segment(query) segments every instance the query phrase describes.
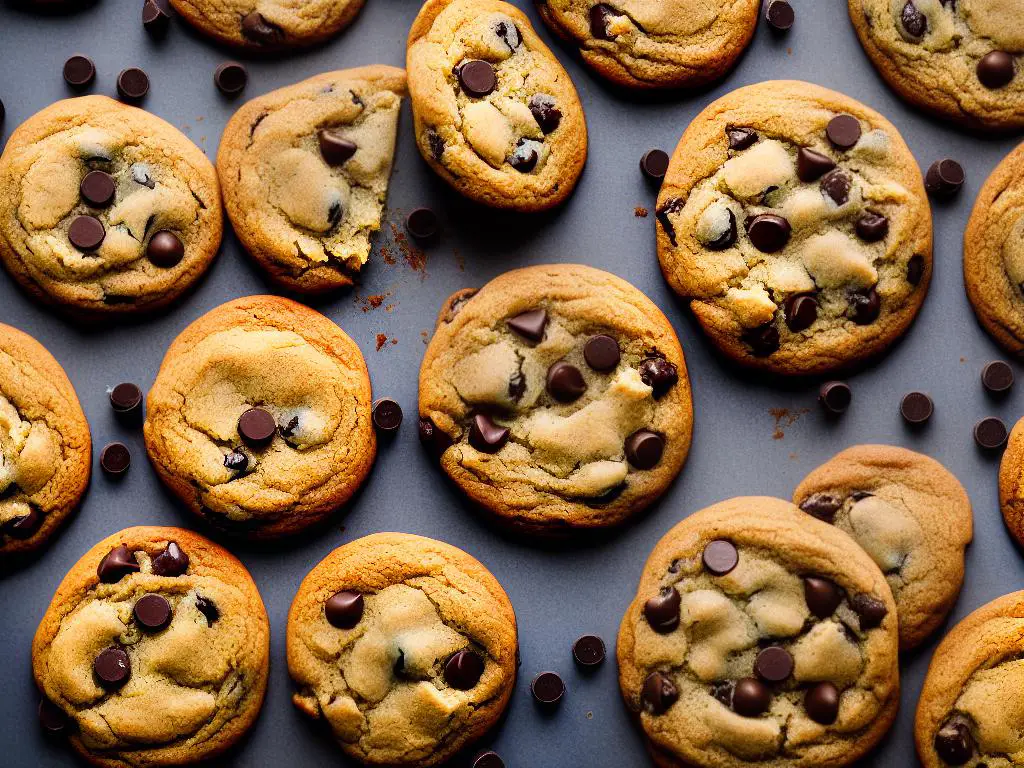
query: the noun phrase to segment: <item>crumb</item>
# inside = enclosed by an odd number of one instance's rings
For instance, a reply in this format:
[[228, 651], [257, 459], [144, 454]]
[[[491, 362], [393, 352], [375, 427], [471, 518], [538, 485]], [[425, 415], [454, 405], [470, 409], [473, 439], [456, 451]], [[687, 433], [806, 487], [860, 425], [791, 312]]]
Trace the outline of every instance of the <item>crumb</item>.
[[394, 265], [396, 261], [389, 248], [385, 246], [380, 249], [381, 255], [385, 264], [389, 265]]
[[386, 305], [385, 306], [385, 311], [388, 312], [392, 312], [395, 307], [395, 304], [388, 304]]
[[423, 330], [420, 332], [421, 338], [424, 344], [427, 344], [429, 340], [429, 333], [427, 330]]
[[426, 269], [427, 257], [425, 252], [421, 249], [414, 246], [401, 228], [393, 222], [390, 224], [392, 232], [392, 243], [397, 247], [406, 263], [415, 271], [420, 272], [424, 278], [426, 275]]
[[966, 362], [967, 361], [966, 357], [962, 357], [964, 356], [960, 357], [960, 363], [962, 364]]
[[376, 350], [379, 351], [387, 344], [388, 340], [387, 334], [381, 333], [377, 333], [376, 336]]
[[787, 55], [792, 56], [793, 51], [792, 47], [788, 47], [787, 50]]
[[797, 460], [798, 456], [797, 452], [792, 452], [789, 454], [789, 458], [792, 462], [792, 460]]
[[634, 215], [640, 218], [646, 218], [649, 212], [647, 208], [639, 206], [635, 208]]
[[197, 122], [202, 122], [204, 119], [204, 117], [202, 116], [197, 116], [196, 119]]
[[588, 711], [586, 714], [586, 718], [589, 720], [593, 719], [593, 713], [592, 711]]
[[771, 437], [775, 440], [780, 440], [784, 438], [784, 429], [796, 423], [800, 417], [810, 412], [810, 408], [804, 408], [792, 410], [788, 408], [770, 408], [769, 412], [774, 419], [775, 423], [774, 431]]
[[390, 340], [391, 345], [393, 346], [398, 344], [398, 342], [397, 338], [392, 337]]

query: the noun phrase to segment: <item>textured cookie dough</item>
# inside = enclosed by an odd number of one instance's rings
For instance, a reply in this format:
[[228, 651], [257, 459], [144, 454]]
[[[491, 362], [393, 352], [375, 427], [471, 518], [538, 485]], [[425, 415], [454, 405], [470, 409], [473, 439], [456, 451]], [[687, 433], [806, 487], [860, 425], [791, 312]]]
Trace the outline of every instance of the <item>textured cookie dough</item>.
[[919, 107], [977, 129], [1014, 129], [1024, 127], [1024, 23], [1024, 12], [1018, 0], [849, 0], [849, 12], [862, 45], [883, 77], [903, 98]]
[[[646, 563], [638, 591], [621, 624], [617, 651], [622, 692], [629, 708], [637, 714], [657, 764], [663, 768], [689, 766], [788, 768], [849, 765], [873, 747], [891, 726], [899, 703], [897, 611], [884, 577], [867, 555], [845, 534], [802, 513], [788, 502], [762, 496], [730, 499], [689, 516], [661, 539]], [[762, 682], [755, 670], [780, 671], [778, 683]], [[765, 652], [781, 657], [784, 663], [765, 664]], [[756, 704], [761, 713], [738, 711]]]
[[[223, 230], [220, 191], [215, 170], [202, 152], [174, 127], [148, 112], [96, 95], [60, 101], [35, 114], [13, 132], [0, 159], [0, 259], [16, 280], [30, 293], [48, 301], [93, 314], [127, 313], [158, 308], [174, 300], [202, 275], [216, 254]], [[102, 207], [85, 202], [79, 187], [91, 171], [111, 176], [113, 199]], [[85, 216], [102, 225], [102, 240], [97, 247], [84, 250], [71, 242], [71, 225]], [[154, 239], [171, 242], [152, 256]]]
[[897, 605], [901, 651], [916, 647], [941, 624], [953, 606], [960, 591], [964, 574], [964, 550], [973, 538], [973, 520], [969, 498], [959, 481], [940, 463], [924, 455], [898, 447], [878, 445], [862, 445], [846, 449], [809, 474], [794, 491], [794, 501], [804, 512], [834, 525], [852, 536], [884, 573]]
[[1018, 543], [1024, 546], [1024, 419], [1020, 419], [1011, 431], [1001, 460], [999, 476], [999, 495], [1002, 514], [1007, 527]]
[[[607, 272], [579, 265], [553, 265], [511, 270], [478, 290], [455, 293], [444, 305], [419, 373], [420, 432], [440, 458], [442, 469], [474, 500], [513, 526], [546, 532], [616, 524], [654, 501], [679, 473], [688, 452], [692, 430], [691, 394], [683, 353], [673, 329], [659, 309], [635, 287]], [[585, 358], [590, 342], [601, 335], [617, 353], [599, 369]], [[489, 434], [492, 444], [483, 445], [478, 419]], [[538, 328], [527, 321], [542, 318]]]
[[[353, 541], [333, 551], [306, 576], [292, 604], [287, 627], [287, 666], [298, 688], [292, 699], [299, 709], [314, 719], [324, 718], [345, 753], [369, 765], [428, 766], [440, 763], [484, 734], [497, 721], [508, 702], [516, 679], [518, 646], [516, 620], [511, 603], [495, 577], [472, 556], [445, 543], [409, 534], [380, 533]], [[346, 626], [338, 627], [329, 620], [332, 596], [343, 593], [357, 604], [346, 611]], [[454, 675], [452, 659], [468, 652], [482, 665], [482, 674]]]
[[[377, 448], [370, 417], [371, 389], [365, 362], [356, 344], [337, 326], [318, 312], [290, 300], [269, 296], [257, 296], [233, 300], [214, 309], [191, 324], [172, 342], [148, 397], [145, 436], [148, 454], [161, 479], [194, 511], [217, 528], [261, 539], [289, 534], [322, 520], [354, 494], [370, 470]], [[254, 407], [268, 412], [277, 426], [263, 447], [244, 441], [239, 431], [240, 416]]]
[[656, 88], [697, 87], [721, 78], [732, 66], [749, 43], [756, 27], [760, 2], [756, 0], [733, 0], [725, 4], [712, 0], [616, 0], [606, 3], [589, 0], [536, 0], [538, 12], [551, 29], [569, 43], [579, 48], [583, 61], [610, 81], [629, 88]]
[[389, 66], [371, 66], [322, 74], [247, 102], [229, 121], [218, 151], [217, 168], [223, 182], [226, 211], [241, 242], [271, 276], [288, 289], [315, 293], [351, 284], [370, 256], [372, 234], [379, 230], [393, 162], [400, 106], [406, 91], [404, 71]]
[[1016, 592], [996, 599], [968, 615], [941, 642], [933, 654], [918, 704], [915, 723], [917, 751], [923, 768], [942, 768], [964, 765], [970, 768], [1007, 768], [1024, 764], [1024, 713], [1020, 693], [1024, 680], [1024, 592]]
[[170, 0], [175, 10], [196, 28], [220, 42], [254, 51], [270, 52], [313, 45], [332, 37], [350, 24], [361, 9], [366, 0]]
[[546, 210], [566, 200], [582, 172], [587, 152], [587, 131], [582, 106], [568, 74], [535, 32], [526, 16], [517, 8], [500, 0], [427, 0], [413, 24], [408, 40], [407, 67], [417, 146], [428, 164], [447, 182], [466, 197], [489, 206], [524, 211]]
[[[261, 598], [245, 567], [227, 551], [195, 533], [180, 528], [138, 527], [126, 529], [98, 543], [73, 566], [61, 583], [36, 632], [32, 650], [33, 673], [41, 693], [64, 712], [72, 724], [68, 737], [75, 750], [95, 765], [113, 768], [138, 768], [190, 764], [218, 755], [238, 740], [257, 718], [265, 694], [269, 660], [269, 624]], [[126, 654], [131, 674], [119, 685], [104, 684], [94, 671], [95, 659], [106, 650]], [[161, 629], [147, 628], [135, 614], [141, 597], [169, 606], [169, 623]]]
[[33, 338], [13, 327], [0, 324], [0, 570], [11, 555], [37, 549], [53, 534], [78, 503], [89, 482], [91, 461], [91, 441], [89, 428], [73, 387], [60, 364]]
[[800, 81], [774, 81], [741, 88], [712, 103], [690, 124], [673, 154], [656, 209], [658, 252], [664, 274], [675, 291], [685, 298], [708, 336], [729, 357], [742, 364], [785, 374], [809, 374], [835, 370], [878, 354], [908, 328], [925, 297], [932, 270], [931, 215], [917, 164], [894, 126], [882, 116], [844, 95]]

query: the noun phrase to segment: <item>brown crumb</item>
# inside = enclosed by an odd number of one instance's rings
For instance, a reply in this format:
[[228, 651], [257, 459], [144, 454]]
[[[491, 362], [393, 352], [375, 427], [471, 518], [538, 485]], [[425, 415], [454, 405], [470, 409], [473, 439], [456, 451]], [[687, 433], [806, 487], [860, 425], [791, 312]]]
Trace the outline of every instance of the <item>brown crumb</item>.
[[788, 47], [787, 50], [787, 55], [792, 56], [793, 51], [792, 47]]
[[422, 330], [420, 334], [422, 340], [424, 344], [427, 344], [429, 340], [429, 332], [426, 330]]
[[385, 311], [387, 312], [391, 312], [395, 309], [395, 304], [388, 304], [386, 305], [385, 306]]
[[647, 208], [639, 206], [635, 208], [634, 215], [640, 218], [646, 218], [649, 212]]
[[966, 362], [967, 361], [966, 357], [960, 357], [960, 363], [962, 364]]
[[396, 261], [389, 248], [383, 245], [380, 250], [383, 261], [388, 265], [394, 265]]
[[809, 408], [796, 409], [792, 410], [788, 408], [770, 408], [769, 412], [776, 422], [772, 436], [774, 440], [780, 440], [784, 438], [784, 430], [798, 421], [800, 417], [810, 412]]
[[366, 297], [362, 297], [357, 293], [355, 297], [356, 303], [360, 305], [363, 312], [365, 313], [378, 308], [393, 294], [390, 292], [380, 294], [372, 295]]
[[387, 334], [381, 333], [377, 333], [376, 336], [376, 350], [379, 351], [387, 344], [388, 340]]

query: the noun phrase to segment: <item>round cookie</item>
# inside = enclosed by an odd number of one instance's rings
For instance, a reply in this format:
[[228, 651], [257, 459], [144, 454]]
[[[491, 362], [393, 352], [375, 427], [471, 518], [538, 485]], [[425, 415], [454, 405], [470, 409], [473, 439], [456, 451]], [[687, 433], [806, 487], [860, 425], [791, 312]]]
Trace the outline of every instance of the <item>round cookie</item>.
[[1009, 352], [1017, 356], [1024, 352], [1024, 143], [1009, 154], [993, 171], [978, 194], [964, 237], [964, 276], [967, 295], [981, 324], [997, 342]]
[[501, 522], [530, 531], [551, 533], [617, 524], [655, 501], [678, 474], [688, 454], [692, 431], [691, 395], [683, 352], [668, 320], [648, 298], [628, 283], [607, 272], [580, 265], [551, 265], [512, 270], [478, 290], [457, 292], [445, 302], [419, 372], [420, 434], [447, 473], [472, 500], [494, 513]]
[[366, 764], [394, 766], [433, 766], [480, 738], [498, 720], [509, 701], [516, 678], [518, 653], [516, 618], [511, 603], [497, 580], [481, 563], [463, 551], [439, 541], [402, 533], [379, 533], [353, 541], [333, 551], [305, 577], [292, 604], [287, 625], [287, 655], [289, 671], [298, 689], [292, 700], [309, 717], [326, 722], [345, 754]]
[[200, 150], [174, 127], [149, 113], [100, 95], [62, 100], [35, 114], [13, 132], [0, 159], [0, 259], [15, 279], [34, 296], [75, 311], [98, 315], [131, 313], [163, 307], [184, 292], [204, 273], [219, 249], [223, 227], [219, 185], [214, 168]]
[[148, 396], [144, 431], [148, 454], [161, 479], [194, 512], [223, 531], [261, 539], [290, 534], [322, 520], [352, 497], [367, 475], [376, 454], [376, 439], [371, 423], [371, 391], [366, 364], [356, 344], [336, 325], [319, 313], [293, 301], [273, 296], [253, 296], [224, 303], [193, 322], [171, 344]]
[[502, 0], [427, 0], [413, 24], [408, 38], [407, 67], [416, 141], [425, 160], [445, 181], [468, 198], [488, 206], [525, 212], [547, 210], [564, 201], [575, 187], [587, 155], [587, 131], [582, 106], [568, 74], [533, 29], [525, 14]]
[[400, 106], [406, 91], [404, 70], [386, 66], [371, 66], [322, 74], [249, 101], [230, 119], [222, 138], [217, 160], [227, 213], [242, 243], [268, 274], [285, 288], [303, 292], [320, 292], [351, 284], [371, 253], [371, 235], [380, 229], [394, 154]]
[[37, 630], [32, 649], [33, 674], [52, 716], [75, 750], [94, 765], [119, 768], [192, 764], [218, 755], [235, 743], [257, 719], [267, 687], [270, 627], [260, 595], [244, 566], [226, 550], [193, 532], [177, 528], [135, 526], [102, 540], [80, 559], [63, 579]]
[[621, 690], [628, 706], [638, 717], [656, 764], [664, 768], [698, 765], [718, 768], [844, 766], [854, 762], [880, 740], [894, 720], [899, 701], [898, 634], [895, 603], [883, 575], [848, 535], [805, 514], [784, 500], [744, 496], [719, 503], [687, 517], [659, 541], [643, 569], [638, 592], [621, 623], [617, 650]]
[[1024, 13], [1016, 0], [849, 0], [849, 13], [861, 43], [883, 78], [907, 101], [940, 116], [979, 130], [1003, 130], [1024, 128], [1024, 20]]
[[1016, 423], [1011, 431], [1001, 460], [999, 474], [999, 497], [1002, 514], [1007, 528], [1020, 545], [1024, 547], [1024, 417]]
[[618, 0], [612, 3], [594, 3], [590, 0], [536, 0], [537, 12], [553, 31], [568, 43], [578, 48], [585, 63], [602, 76], [615, 83], [633, 89], [696, 87], [719, 79], [731, 69], [752, 38], [756, 26], [760, 1], [742, 0], [724, 6], [699, 0]]
[[879, 114], [844, 95], [801, 81], [773, 81], [740, 88], [715, 101], [690, 123], [674, 153], [657, 201], [657, 248], [663, 272], [673, 289], [686, 299], [705, 332], [725, 355], [744, 365], [787, 375], [816, 374], [843, 368], [879, 354], [908, 328], [925, 298], [932, 269], [932, 235], [930, 210], [917, 164], [895, 127]]
[[89, 427], [72, 385], [61, 366], [44, 347], [31, 337], [15, 328], [0, 323], [0, 569], [12, 555], [37, 549], [45, 543], [77, 505], [89, 482], [91, 463], [91, 440]]
[[361, 9], [366, 0], [229, 0], [225, 3], [211, 0], [170, 0], [172, 6], [187, 21], [202, 32], [222, 43], [256, 52], [272, 52], [309, 46], [325, 41], [349, 25]]
[[884, 573], [897, 605], [901, 651], [918, 646], [944, 621], [959, 595], [964, 575], [964, 550], [973, 538], [973, 521], [970, 501], [962, 485], [944, 466], [930, 457], [894, 446], [862, 445], [846, 449], [810, 473], [795, 490], [793, 501], [805, 512], [844, 531], [855, 539]]
[[1024, 720], [1019, 702], [1024, 673], [1024, 592], [1016, 592], [998, 598], [971, 613], [952, 629], [934, 651], [917, 706], [914, 732], [918, 755], [924, 768], [943, 768], [963, 765], [972, 768], [1006, 768], [1020, 764], [1024, 758], [1024, 741], [1021, 736]]

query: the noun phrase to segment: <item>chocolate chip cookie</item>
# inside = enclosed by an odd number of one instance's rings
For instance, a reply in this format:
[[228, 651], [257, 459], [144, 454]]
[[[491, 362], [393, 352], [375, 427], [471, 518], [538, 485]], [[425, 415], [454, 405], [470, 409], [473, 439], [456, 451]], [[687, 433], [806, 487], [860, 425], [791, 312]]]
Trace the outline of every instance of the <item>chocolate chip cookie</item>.
[[226, 0], [169, 0], [175, 10], [192, 25], [219, 42], [257, 52], [271, 52], [314, 45], [332, 37], [350, 24], [361, 9], [365, 0]]
[[32, 652], [33, 674], [44, 699], [48, 730], [66, 736], [75, 750], [94, 765], [119, 768], [192, 764], [212, 757], [231, 747], [257, 719], [265, 694], [269, 660], [269, 623], [260, 595], [244, 566], [227, 551], [193, 532], [178, 528], [134, 527], [104, 539], [81, 558], [63, 579], [36, 632]]
[[582, 171], [587, 151], [587, 131], [582, 106], [568, 74], [535, 32], [525, 14], [502, 0], [428, 0], [420, 11], [408, 36], [407, 66], [417, 145], [428, 164], [447, 182], [466, 197], [489, 206], [527, 212], [548, 209], [564, 201], [572, 191]]
[[305, 292], [320, 292], [351, 284], [370, 255], [372, 234], [380, 229], [394, 155], [399, 113], [406, 90], [404, 70], [386, 66], [371, 66], [323, 74], [254, 99], [243, 106], [228, 122], [217, 157], [218, 174], [224, 181], [224, 199], [229, 218], [243, 244], [272, 278], [288, 289]]
[[973, 538], [973, 520], [969, 498], [959, 481], [940, 463], [924, 455], [898, 447], [879, 445], [862, 445], [846, 449], [809, 474], [794, 491], [794, 501], [805, 513], [834, 525], [852, 536], [884, 573], [897, 605], [901, 651], [918, 646], [942, 623], [957, 599], [964, 577], [964, 550]]
[[846, 534], [805, 514], [786, 501], [764, 497], [744, 497], [721, 502], [688, 517], [662, 538], [645, 565], [637, 595], [627, 610], [620, 629], [617, 650], [622, 694], [643, 728], [656, 763], [664, 768], [694, 765], [739, 768], [755, 764], [783, 768], [848, 765], [870, 750], [888, 730], [895, 716], [899, 698], [897, 611], [884, 577], [871, 560]]
[[370, 765], [431, 766], [442, 762], [489, 730], [505, 710], [516, 678], [518, 646], [516, 620], [511, 603], [495, 577], [473, 557], [450, 545], [423, 537], [399, 533], [381, 533], [355, 540], [333, 551], [309, 573], [300, 586], [289, 613], [287, 632], [288, 669], [298, 688], [292, 700], [304, 714], [326, 722], [345, 754]]
[[180, 295], [202, 275], [216, 254], [222, 236], [222, 215], [217, 174], [203, 153], [174, 127], [151, 114], [103, 96], [89, 96], [57, 102], [34, 115], [13, 132], [0, 159], [0, 260], [25, 290], [46, 301], [88, 314], [130, 313], [162, 307]]
[[717, 80], [729, 70], [749, 43], [755, 30], [760, 3], [756, 0], [742, 0], [726, 4], [709, 3], [702, 0], [617, 0], [611, 4], [589, 0], [536, 0], [538, 12], [551, 29], [568, 43], [578, 47], [585, 63], [610, 81], [629, 88], [659, 88], [696, 87]]
[[1020, 419], [1011, 431], [1001, 461], [999, 475], [999, 495], [1002, 514], [1007, 527], [1018, 543], [1024, 546], [1024, 419]]
[[171, 343], [148, 397], [145, 436], [149, 457], [162, 480], [193, 511], [221, 530], [260, 539], [290, 534], [324, 519], [353, 495], [368, 474], [377, 450], [371, 419], [371, 391], [366, 364], [357, 346], [340, 328], [318, 312], [290, 300], [269, 296], [255, 296], [224, 303], [193, 322]]
[[1011, 129], [1024, 127], [1024, 15], [1018, 0], [849, 0], [849, 12], [862, 45], [885, 80], [907, 101], [941, 116], [978, 129]]
[[477, 291], [459, 291], [445, 302], [421, 367], [419, 386], [420, 435], [445, 472], [475, 501], [512, 526], [546, 533], [616, 524], [653, 502], [679, 473], [688, 452], [692, 430], [691, 393], [682, 349], [670, 324], [658, 308], [635, 287], [607, 272], [580, 265], [550, 265], [509, 271]]
[[12, 554], [28, 552], [43, 545], [77, 505], [89, 482], [91, 461], [91, 441], [89, 427], [72, 385], [61, 366], [40, 343], [26, 334], [8, 325], [0, 324], [0, 570]]
[[996, 599], [968, 615], [945, 637], [933, 654], [918, 704], [915, 723], [915, 737], [918, 755], [924, 768], [959, 766], [998, 768], [1020, 765], [1024, 759], [1020, 691], [1024, 681], [1024, 592], [1016, 592]]
[[925, 298], [932, 270], [932, 235], [930, 211], [918, 166], [895, 127], [878, 113], [843, 95], [800, 81], [774, 81], [741, 88], [712, 103], [690, 124], [677, 147], [659, 195], [656, 211], [658, 250], [663, 272], [673, 289], [686, 299], [702, 327], [723, 353], [741, 364], [782, 374], [810, 374], [836, 370], [879, 354], [908, 328]]

